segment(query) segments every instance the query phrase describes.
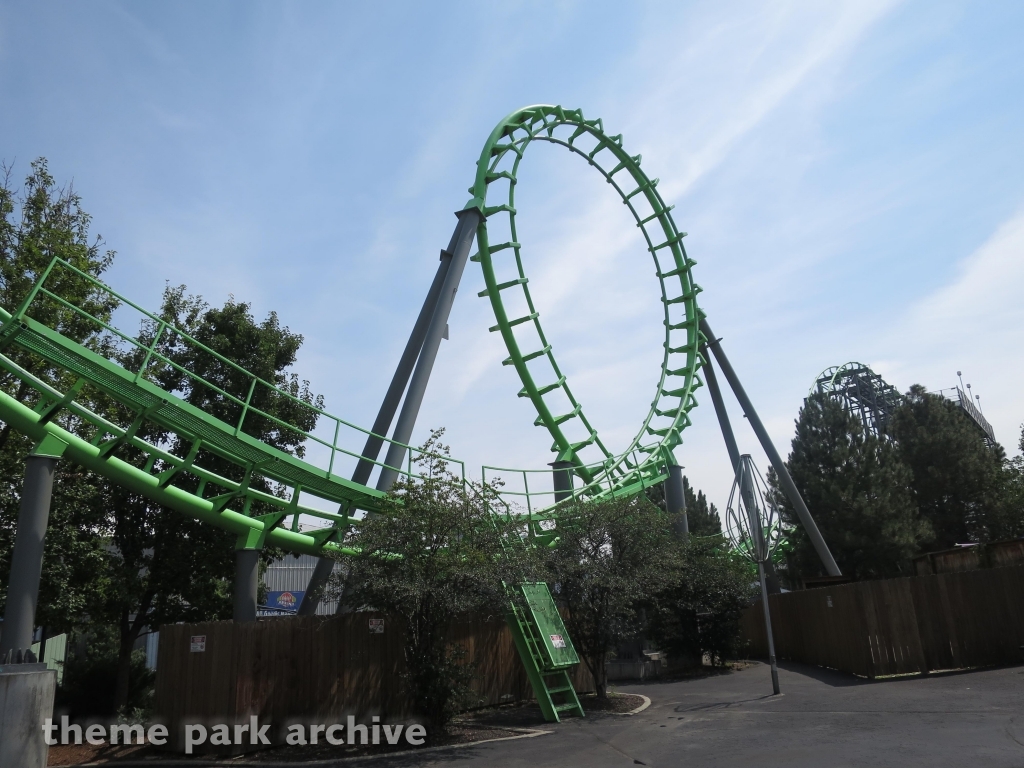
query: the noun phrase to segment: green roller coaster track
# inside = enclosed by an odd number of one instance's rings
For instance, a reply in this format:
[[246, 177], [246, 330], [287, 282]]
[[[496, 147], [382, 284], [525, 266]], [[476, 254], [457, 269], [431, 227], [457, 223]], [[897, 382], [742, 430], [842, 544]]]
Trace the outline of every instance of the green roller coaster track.
[[[607, 136], [600, 120], [586, 120], [580, 111], [537, 105], [510, 114], [493, 130], [481, 154], [469, 205], [484, 216], [476, 231], [479, 251], [470, 258], [482, 266], [488, 296], [509, 355], [504, 362], [514, 367], [524, 384], [519, 396], [530, 398], [538, 413], [536, 424], [549, 430], [559, 459], [571, 462], [583, 485], [574, 492], [591, 497], [634, 493], [664, 478], [664, 469], [696, 403], [692, 391], [702, 384], [696, 372], [701, 365], [698, 292], [678, 229], [657, 189], [658, 179], [649, 179], [640, 168], [640, 156], [629, 156], [619, 136]], [[338, 533], [358, 522], [356, 511], [376, 512], [385, 493], [343, 478], [338, 467], [361, 456], [352, 445], [370, 432], [322, 410], [241, 368], [62, 260], [55, 258], [17, 308], [0, 308], [0, 367], [27, 385], [32, 396], [22, 401], [0, 390], [0, 418], [39, 443], [48, 437], [66, 446], [64, 456], [171, 509], [238, 534], [241, 546], [275, 545], [289, 551], [320, 555], [339, 550]], [[558, 144], [581, 156], [601, 173], [633, 215], [653, 257], [664, 309], [664, 354], [652, 406], [627, 450], [613, 455], [590, 424], [559, 367], [542, 328], [523, 267], [522, 245], [516, 241], [515, 183], [526, 148], [535, 140]], [[238, 421], [229, 425], [155, 385], [148, 374], [154, 365], [177, 366], [159, 353], [158, 344], [166, 333], [236, 369], [247, 385], [230, 392], [190, 371], [179, 369], [196, 386], [206, 387], [238, 407]], [[157, 330], [147, 347], [131, 332], [90, 315], [51, 290], [61, 272], [72, 273], [154, 324]], [[122, 348], [138, 348], [138, 368], [127, 367], [33, 319], [33, 310], [45, 301], [77, 314]], [[323, 461], [301, 460], [247, 435], [246, 419], [258, 415], [285, 430], [300, 432]], [[321, 428], [307, 433], [253, 406], [261, 389], [315, 411]], [[84, 388], [94, 388], [126, 407], [133, 416], [119, 423], [90, 409], [77, 399]], [[192, 447], [187, 456], [178, 456], [138, 436], [146, 421], [179, 436]], [[19, 366], [5, 351], [13, 345], [37, 355], [65, 375], [50, 382]], [[215, 454], [240, 468], [241, 479], [224, 477], [195, 462], [200, 449]], [[531, 515], [538, 521], [555, 516], [553, 503], [532, 509], [538, 495], [528, 489], [508, 496], [524, 495]], [[506, 308], [506, 293], [522, 290], [529, 314], [510, 318]], [[252, 477], [259, 475], [291, 490], [289, 499], [252, 488]], [[489, 235], [503, 216], [512, 239], [492, 245]], [[118, 458], [118, 452], [131, 447], [149, 457], [141, 466]], [[571, 405], [567, 413], [555, 414], [548, 402], [557, 389]], [[516, 279], [498, 282], [501, 258], [513, 259]], [[307, 495], [340, 505], [335, 514], [301, 502]], [[302, 515], [325, 521], [322, 528], [299, 529]], [[274, 508], [271, 514], [249, 515], [254, 500]], [[589, 445], [600, 451], [598, 460], [586, 463], [580, 455]], [[413, 474], [413, 448], [408, 446], [404, 474]], [[583, 427], [583, 439], [572, 440], [572, 421]], [[551, 382], [537, 385], [535, 376], [547, 375]]]
[[[601, 120], [586, 120], [581, 111], [534, 105], [507, 116], [491, 133], [478, 160], [471, 200], [460, 214], [476, 224], [477, 253], [469, 258], [480, 264], [496, 323], [509, 354], [503, 363], [514, 367], [538, 415], [535, 424], [549, 430], [559, 465], [582, 481], [569, 494], [586, 498], [635, 494], [666, 477], [701, 382], [702, 315], [682, 238], [656, 185], [640, 168], [641, 158], [623, 150], [621, 136], [606, 135]], [[414, 475], [414, 448], [352, 424], [239, 367], [168, 322], [142, 309], [67, 262], [55, 257], [17, 307], [0, 308], [0, 367], [21, 383], [0, 393], [0, 419], [38, 443], [37, 454], [63, 456], [164, 506], [237, 535], [240, 551], [272, 545], [293, 552], [326, 556], [343, 551], [343, 532], [366, 512], [378, 512], [393, 473]], [[651, 407], [635, 437], [622, 453], [614, 454], [598, 436], [557, 363], [532, 297], [517, 235], [515, 191], [520, 164], [534, 140], [564, 147], [597, 169], [631, 212], [652, 256], [663, 302], [664, 353]], [[545, 584], [518, 585], [526, 603], [511, 602], [509, 625], [546, 719], [557, 720], [560, 714], [584, 714], [566, 671], [579, 661]], [[480, 476], [522, 474], [523, 491], [501, 490], [509, 514], [520, 514], [523, 500], [532, 541], [552, 544], [557, 534], [558, 496], [548, 502], [549, 491], [530, 491], [528, 473], [551, 470], [514, 470], [484, 466]], [[229, 422], [215, 417], [157, 385], [157, 373], [170, 367], [234, 411]], [[161, 352], [170, 339], [197, 355], [215, 358], [236, 384], [221, 384], [180, 366]], [[59, 293], [67, 278], [85, 282], [117, 308], [110, 322], [92, 315]], [[94, 333], [83, 346], [38, 320], [43, 304], [87, 323]], [[254, 421], [293, 433], [306, 448], [301, 459], [254, 438]], [[284, 421], [259, 406], [271, 400], [286, 401], [309, 418]], [[134, 311], [153, 332], [148, 343], [127, 329], [120, 317]], [[188, 450], [180, 456], [170, 452], [168, 442], [145, 440], [143, 435], [173, 433]], [[202, 465], [202, 457], [211, 454], [231, 464], [230, 478]], [[379, 469], [377, 489], [342, 476], [358, 464], [356, 476], [368, 481], [370, 464]], [[404, 460], [378, 461], [370, 446], [385, 442]], [[89, 408], [98, 393], [118, 404], [117, 416]], [[19, 364], [27, 352], [46, 362], [40, 375]], [[253, 478], [264, 478], [277, 486], [281, 495], [264, 492]], [[319, 528], [301, 528], [303, 517], [323, 520]], [[462, 250], [458, 269], [452, 268], [456, 287], [468, 250]], [[336, 512], [324, 512], [312, 499], [339, 505]], [[507, 239], [491, 243], [491, 233], [508, 232]], [[509, 313], [515, 303], [525, 306], [525, 314]], [[315, 422], [311, 431], [297, 426]]]

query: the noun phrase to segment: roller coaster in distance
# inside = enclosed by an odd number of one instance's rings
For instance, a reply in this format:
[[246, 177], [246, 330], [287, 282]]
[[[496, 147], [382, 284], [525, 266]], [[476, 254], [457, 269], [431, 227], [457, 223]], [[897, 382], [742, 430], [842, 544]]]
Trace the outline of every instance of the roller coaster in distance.
[[[461, 277], [468, 262], [480, 264], [496, 325], [509, 354], [502, 364], [514, 367], [538, 416], [534, 423], [551, 434], [552, 469], [526, 471], [483, 466], [481, 477], [523, 480], [500, 494], [509, 509], [522, 513], [529, 531], [549, 538], [563, 500], [636, 495], [652, 484], [665, 482], [669, 509], [685, 516], [680, 469], [675, 454], [697, 402], [695, 393], [706, 381], [735, 471], [740, 457], [711, 360], [713, 355], [775, 469], [829, 575], [840, 575], [835, 562], [696, 299], [700, 292], [679, 231], [653, 180], [641, 168], [641, 157], [625, 152], [621, 135], [608, 135], [600, 119], [586, 119], [581, 111], [540, 104], [515, 111], [498, 124], [483, 145], [467, 204], [457, 212], [457, 223], [372, 427], [367, 429], [340, 418], [243, 369], [59, 258], [52, 261], [17, 307], [0, 308], [0, 365], [29, 396], [19, 399], [0, 389], [0, 418], [38, 445], [28, 460], [0, 654], [19, 653], [30, 646], [53, 472], [61, 459], [74, 462], [179, 513], [236, 534], [235, 620], [255, 621], [258, 553], [266, 545], [321, 557], [299, 613], [313, 613], [348, 526], [358, 526], [362, 513], [375, 513], [394, 482], [401, 476], [415, 477], [413, 430]], [[558, 365], [531, 294], [517, 234], [515, 196], [518, 170], [530, 145], [538, 140], [564, 147], [597, 170], [630, 211], [654, 261], [663, 310], [664, 350], [650, 409], [626, 449], [616, 453], [599, 437]], [[529, 609], [510, 616], [510, 626], [547, 718], [582, 708], [553, 703], [550, 675], [558, 676], [576, 655], [553, 649], [545, 631], [560, 620], [546, 591], [523, 585]], [[220, 420], [156, 385], [153, 371], [169, 365], [231, 407], [231, 419]], [[181, 367], [161, 354], [159, 344], [168, 337], [234, 372], [238, 386], [228, 388]], [[68, 279], [84, 281], [115, 302], [117, 323], [96, 318], [60, 295]], [[42, 304], [91, 327], [103, 344], [81, 345], [34, 318]], [[265, 444], [249, 434], [256, 419], [301, 435], [307, 450], [302, 459]], [[266, 404], [278, 398], [314, 412], [316, 426], [308, 432], [269, 413]], [[190, 450], [181, 457], [139, 436], [147, 423], [179, 437]], [[36, 355], [55, 376], [36, 375], [6, 353], [13, 348]], [[99, 394], [122, 405], [123, 419], [90, 411], [88, 394]], [[229, 461], [237, 472], [230, 478], [201, 465], [201, 453]], [[285, 499], [257, 489], [257, 476], [288, 490]], [[152, 339], [143, 342], [131, 328], [132, 317], [153, 327]], [[272, 513], [252, 514], [254, 501]], [[317, 527], [302, 527], [300, 520], [319, 520]]]
[[[895, 387], [889, 384], [868, 366], [858, 362], [849, 362], [842, 365], [828, 368], [819, 375], [811, 391], [824, 394], [836, 401], [849, 414], [858, 420], [866, 433], [879, 437], [888, 436], [887, 427], [895, 410], [903, 404], [904, 398]], [[948, 390], [939, 390], [938, 394], [957, 405], [967, 418], [982, 434], [984, 441], [990, 446], [996, 443], [993, 428], [961, 384]]]

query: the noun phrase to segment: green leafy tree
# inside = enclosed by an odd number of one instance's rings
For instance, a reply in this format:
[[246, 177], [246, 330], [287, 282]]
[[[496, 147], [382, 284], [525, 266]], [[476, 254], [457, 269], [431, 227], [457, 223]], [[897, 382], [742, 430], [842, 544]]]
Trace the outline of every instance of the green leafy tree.
[[[796, 422], [796, 432], [787, 466], [815, 521], [842, 572], [859, 579], [888, 577], [907, 572], [908, 561], [931, 535], [930, 526], [919, 515], [911, 489], [912, 477], [896, 449], [889, 441], [865, 433], [860, 423], [829, 397], [816, 392], [806, 399]], [[822, 566], [788, 499], [778, 490], [776, 478], [773, 493], [784, 522], [793, 529], [789, 536], [788, 570], [791, 577], [822, 574]]]
[[672, 564], [675, 538], [671, 517], [644, 497], [568, 502], [560, 508], [557, 526], [559, 543], [546, 554], [549, 582], [553, 583], [555, 596], [568, 610], [566, 624], [574, 645], [593, 676], [599, 698], [607, 698], [607, 678], [605, 664], [608, 653], [624, 640], [635, 636], [641, 627], [642, 608], [651, 595], [661, 589]]
[[[12, 184], [10, 167], [4, 167], [0, 181], [0, 306], [13, 314], [54, 258], [58, 256], [93, 278], [99, 278], [111, 265], [115, 252], [103, 249], [102, 238], [89, 236], [91, 217], [82, 209], [80, 198], [72, 186], [59, 187], [50, 173], [45, 158], [34, 161], [20, 190]], [[69, 631], [86, 620], [89, 599], [98, 589], [103, 542], [106, 534], [104, 499], [96, 478], [80, 468], [61, 461], [56, 474], [41, 580], [37, 620], [51, 634]], [[26, 457], [35, 446], [5, 423], [0, 426], [0, 583], [0, 611], [4, 606], [11, 553], [16, 531]], [[53, 272], [46, 285], [76, 306], [103, 320], [108, 320], [117, 303], [71, 269], [59, 268]], [[106, 343], [96, 326], [65, 305], [41, 297], [33, 304], [30, 316], [58, 330], [66, 336], [95, 349]], [[10, 361], [31, 374], [65, 390], [70, 383], [61, 372], [51, 368], [41, 358], [11, 344], [2, 351]], [[0, 385], [6, 393], [29, 405], [34, 404], [35, 391], [11, 372], [1, 371]]]
[[889, 429], [898, 446], [898, 454], [911, 473], [910, 484], [922, 517], [930, 523], [933, 534], [922, 543], [930, 549], [944, 549], [970, 541], [986, 541], [1004, 534], [999, 520], [1006, 480], [1004, 469], [1005, 454], [1001, 447], [990, 448], [984, 442], [981, 432], [956, 405], [940, 396], [927, 393], [922, 385], [915, 385], [907, 392], [904, 403], [893, 415]]
[[982, 528], [982, 540], [993, 541], [1024, 537], [1024, 428], [1023, 426], [1019, 442], [1019, 450], [1023, 453], [1012, 459], [1006, 460], [1002, 469], [1001, 493], [999, 503], [979, 517]]
[[[230, 299], [222, 308], [212, 308], [181, 286], [165, 290], [159, 323], [145, 322], [139, 339], [145, 346], [157, 340], [155, 362], [146, 369], [147, 377], [202, 410], [232, 425], [238, 422], [241, 407], [217, 390], [245, 399], [252, 381], [238, 367], [245, 368], [293, 396], [289, 397], [262, 385], [252, 391], [251, 406], [263, 414], [247, 415], [242, 430], [273, 447], [302, 456], [304, 431], [313, 430], [322, 401], [290, 371], [303, 339], [282, 326], [274, 313], [257, 323], [247, 304]], [[236, 541], [229, 533], [163, 508], [143, 496], [103, 480], [109, 507], [110, 545], [106, 550], [105, 587], [96, 597], [94, 616], [117, 627], [119, 640], [115, 705], [126, 706], [131, 688], [132, 648], [143, 631], [168, 623], [230, 617]], [[239, 481], [244, 470], [223, 458], [200, 450], [196, 463], [226, 477]], [[191, 446], [187, 440], [151, 427], [139, 435], [154, 443], [166, 445], [175, 455], [186, 456]], [[179, 329], [239, 366], [231, 365], [190, 343], [170, 328]], [[255, 475], [249, 486], [272, 494], [282, 490], [266, 479]], [[145, 353], [134, 348], [123, 354], [123, 363], [134, 371]], [[194, 491], [199, 480], [187, 475], [177, 483]], [[141, 463], [145, 456], [125, 450], [125, 459]], [[254, 503], [252, 515], [271, 511]], [[264, 562], [277, 554], [269, 549], [263, 552]], [[218, 389], [182, 372], [186, 369]], [[122, 422], [130, 421], [131, 415], [122, 413]]]
[[676, 558], [665, 586], [654, 596], [649, 609], [651, 638], [675, 660], [691, 665], [700, 665], [706, 654], [714, 665], [718, 665], [735, 652], [739, 636], [739, 620], [742, 609], [748, 605], [756, 590], [747, 562], [730, 555], [722, 537], [691, 538], [679, 543]]
[[471, 612], [503, 615], [509, 608], [505, 585], [527, 580], [530, 558], [514, 519], [491, 513], [498, 504], [493, 488], [465, 484], [448, 470], [448, 447], [439, 442], [444, 430], [436, 430], [422, 448], [416, 464], [422, 477], [397, 481], [379, 514], [364, 518], [348, 535], [345, 543], [359, 554], [339, 556], [347, 572], [341, 603], [353, 610], [383, 611], [404, 635], [405, 680], [415, 711], [431, 723], [433, 734], [445, 731], [453, 715], [468, 702], [474, 667], [465, 658], [467, 650], [450, 642], [454, 621]]

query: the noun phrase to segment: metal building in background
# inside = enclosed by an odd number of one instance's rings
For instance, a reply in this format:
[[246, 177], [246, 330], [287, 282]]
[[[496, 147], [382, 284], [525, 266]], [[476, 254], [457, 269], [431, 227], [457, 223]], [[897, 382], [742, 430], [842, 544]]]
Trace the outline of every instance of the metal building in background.
[[819, 375], [811, 392], [818, 392], [829, 395], [860, 421], [866, 433], [878, 436], [883, 435], [893, 413], [903, 400], [897, 389], [888, 383], [866, 365], [858, 362], [849, 362], [843, 365], [830, 367]]
[[[261, 601], [259, 608], [259, 615], [277, 615], [296, 611], [304, 596], [319, 559], [312, 555], [302, 554], [297, 556], [287, 555], [270, 563], [263, 575], [263, 581], [267, 591], [266, 601]], [[318, 603], [315, 615], [333, 615], [337, 608], [337, 599], [324, 598]], [[335, 563], [334, 569], [336, 573], [339, 566]]]

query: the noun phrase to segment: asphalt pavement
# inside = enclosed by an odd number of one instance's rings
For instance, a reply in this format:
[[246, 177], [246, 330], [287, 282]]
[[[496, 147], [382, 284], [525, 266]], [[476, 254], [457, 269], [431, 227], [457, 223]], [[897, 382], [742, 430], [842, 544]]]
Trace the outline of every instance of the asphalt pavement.
[[759, 664], [739, 672], [696, 680], [622, 685], [618, 690], [646, 695], [653, 701], [647, 710], [631, 716], [605, 714], [565, 720], [557, 725], [537, 724], [552, 733], [532, 738], [338, 764], [348, 766], [363, 764], [377, 768], [408, 768], [428, 766], [563, 768], [626, 768], [630, 766], [741, 766], [745, 768], [842, 768], [846, 766], [1024, 768], [1024, 666], [898, 678], [872, 682], [808, 666], [785, 663], [780, 669], [781, 696], [772, 696], [768, 666]]

